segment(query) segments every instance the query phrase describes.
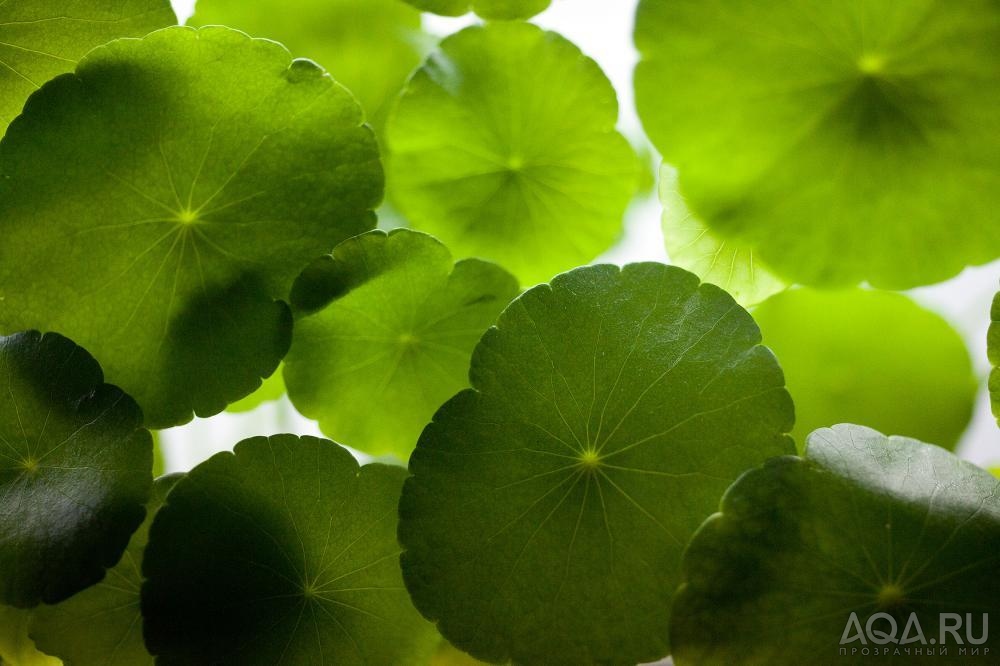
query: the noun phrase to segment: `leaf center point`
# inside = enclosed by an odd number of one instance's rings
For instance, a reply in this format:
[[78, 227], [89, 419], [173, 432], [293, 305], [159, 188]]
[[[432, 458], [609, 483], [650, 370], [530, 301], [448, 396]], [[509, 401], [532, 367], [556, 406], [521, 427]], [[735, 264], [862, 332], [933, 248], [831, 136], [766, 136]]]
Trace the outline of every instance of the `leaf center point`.
[[195, 224], [199, 219], [198, 211], [189, 209], [185, 209], [177, 213], [176, 219], [179, 224], [187, 226]]
[[866, 76], [871, 77], [877, 76], [884, 73], [886, 62], [884, 57], [878, 54], [870, 53], [862, 55], [858, 60], [858, 68], [861, 73]]
[[903, 589], [899, 584], [893, 583], [884, 583], [881, 587], [878, 593], [877, 600], [878, 606], [883, 609], [888, 609], [900, 606], [905, 602], [906, 597]]
[[589, 448], [579, 455], [579, 463], [582, 468], [589, 471], [596, 471], [601, 465], [602, 458], [597, 450]]

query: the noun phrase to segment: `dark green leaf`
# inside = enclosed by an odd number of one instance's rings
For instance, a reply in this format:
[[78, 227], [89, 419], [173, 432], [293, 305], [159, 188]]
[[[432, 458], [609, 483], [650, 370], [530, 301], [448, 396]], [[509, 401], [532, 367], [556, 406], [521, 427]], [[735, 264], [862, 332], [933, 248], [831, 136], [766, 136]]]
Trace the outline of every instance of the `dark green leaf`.
[[169, 0], [7, 0], [0, 4], [0, 137], [8, 125], [21, 111], [26, 99], [45, 82], [61, 74], [73, 71], [78, 60], [93, 48], [122, 37], [140, 37], [154, 30], [175, 24], [176, 19]]
[[941, 316], [922, 308], [905, 295], [871, 290], [825, 291], [797, 289], [774, 296], [752, 311], [764, 335], [764, 343], [774, 351], [780, 361], [789, 390], [795, 399], [797, 420], [793, 435], [803, 448], [808, 434], [819, 428], [847, 422], [867, 424], [882, 431], [899, 433], [953, 449], [971, 420], [978, 385], [968, 349], [960, 334]]
[[425, 659], [435, 647], [437, 634], [413, 609], [402, 583], [398, 560], [396, 505], [405, 471], [396, 467], [374, 464], [360, 468], [347, 451], [327, 440], [283, 435], [249, 439], [236, 445], [234, 454], [220, 453], [191, 471], [173, 490], [153, 523], [143, 565], [142, 607], [147, 645], [159, 666], [238, 665], [400, 664]]
[[30, 636], [43, 652], [60, 657], [68, 665], [139, 666], [152, 666], [153, 660], [146, 650], [143, 640], [140, 607], [141, 565], [151, 522], [170, 491], [180, 478], [179, 474], [160, 478], [155, 481], [143, 524], [132, 537], [121, 561], [108, 571], [104, 581], [55, 606], [46, 606], [35, 611], [30, 624]]
[[383, 185], [377, 147], [370, 129], [361, 125], [361, 110], [345, 91], [309, 61], [292, 61], [282, 46], [221, 27], [194, 29], [174, 27], [140, 40], [121, 40], [90, 53], [74, 74], [61, 77], [36, 94], [0, 144], [0, 234], [0, 330], [43, 328], [62, 331], [88, 348], [100, 361], [110, 379], [135, 395], [152, 427], [165, 427], [216, 413], [256, 389], [274, 370], [290, 344], [291, 316], [283, 300], [302, 267], [344, 239], [371, 228]]
[[[907, 656], [901, 650], [949, 647], [948, 652], [927, 660], [947, 664], [995, 663], [996, 641], [979, 646], [992, 648], [982, 660], [963, 654], [953, 636], [939, 634], [940, 613], [970, 614], [972, 637], [982, 635], [982, 613], [1000, 613], [1000, 578], [996, 575], [1000, 540], [1000, 499], [997, 478], [937, 447], [853, 425], [841, 425], [811, 434], [805, 458], [784, 457], [744, 475], [724, 496], [721, 512], [707, 521], [691, 542], [684, 560], [684, 581], [674, 604], [671, 638], [677, 665], [730, 665], [869, 664], [875, 648], [891, 650], [881, 659], [890, 664], [915, 664], [921, 657]], [[914, 612], [927, 642], [875, 645], [868, 638], [840, 643], [858, 632], [847, 628], [851, 613], [856, 613], [862, 630], [875, 612], [888, 613], [898, 625], [897, 639], [917, 634], [904, 632]], [[874, 622], [875, 631], [889, 630], [888, 619]], [[841, 647], [858, 649], [842, 656]]]
[[529, 664], [632, 664], [666, 655], [670, 600], [677, 584], [681, 553], [691, 533], [713, 512], [724, 489], [745, 469], [794, 449], [785, 433], [792, 427], [793, 409], [780, 370], [750, 316], [723, 291], [676, 267], [639, 263], [622, 269], [606, 265], [578, 269], [525, 293], [509, 307], [478, 345], [472, 360], [472, 389], [458, 394], [439, 411], [418, 442], [400, 506], [404, 578], [417, 606], [451, 642], [481, 659]]
[[818, 285], [855, 285], [863, 281], [882, 287], [901, 288], [937, 282], [957, 274], [965, 265], [989, 262], [1000, 255], [1000, 227], [994, 218], [1000, 199], [1000, 48], [1000, 4], [992, 0], [884, 0], [861, 2], [726, 0], [641, 0], [634, 39], [643, 57], [635, 76], [638, 109], [650, 138], [680, 174], [680, 189], [694, 213], [724, 240], [753, 248], [766, 263], [790, 281]]
[[142, 414], [135, 402], [118, 388], [104, 383], [100, 366], [87, 352], [59, 334], [28, 332], [0, 338], [0, 404], [0, 602], [23, 608], [58, 602], [104, 578], [105, 570], [119, 560], [133, 531], [141, 524], [152, 479], [152, 444], [149, 432], [142, 428]]
[[451, 396], [468, 385], [468, 367], [474, 345], [519, 291], [516, 279], [498, 266], [478, 260], [465, 260], [455, 264], [446, 247], [428, 235], [399, 229], [387, 235], [379, 230], [346, 241], [304, 273], [292, 294], [300, 299], [324, 302], [333, 299], [321, 312], [297, 320], [294, 343], [284, 366], [290, 400], [304, 416], [318, 419], [324, 434], [374, 455], [394, 454], [405, 461], [436, 410]]
[[528, 285], [549, 279], [554, 274], [589, 261], [608, 248], [621, 233], [623, 213], [638, 185], [638, 165], [631, 146], [614, 128], [619, 113], [614, 89], [597, 65], [561, 36], [524, 23], [495, 23], [468, 28], [444, 40], [425, 65], [411, 79], [388, 122], [387, 135], [390, 152], [389, 172], [394, 201], [415, 227], [438, 235], [457, 256], [478, 256], [501, 263]]

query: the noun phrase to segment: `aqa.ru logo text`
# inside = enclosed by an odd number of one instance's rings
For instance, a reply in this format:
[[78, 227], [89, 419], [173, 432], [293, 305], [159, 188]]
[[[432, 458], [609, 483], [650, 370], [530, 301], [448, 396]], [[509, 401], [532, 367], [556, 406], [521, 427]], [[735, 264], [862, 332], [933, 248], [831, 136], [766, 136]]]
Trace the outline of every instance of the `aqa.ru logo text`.
[[958, 613], [940, 613], [936, 627], [927, 627], [933, 633], [927, 634], [916, 613], [911, 613], [901, 629], [894, 615], [882, 612], [869, 616], [863, 624], [856, 613], [851, 612], [840, 641], [840, 654], [856, 656], [946, 656], [950, 654], [962, 656], [987, 656], [991, 650], [987, 645], [989, 631], [988, 614]]

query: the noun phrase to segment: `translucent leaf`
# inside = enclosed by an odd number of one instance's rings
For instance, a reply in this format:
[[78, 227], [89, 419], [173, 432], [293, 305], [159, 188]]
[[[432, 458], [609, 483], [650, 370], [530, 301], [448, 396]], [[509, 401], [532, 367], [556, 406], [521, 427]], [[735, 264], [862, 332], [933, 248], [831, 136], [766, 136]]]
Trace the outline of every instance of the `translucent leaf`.
[[0, 233], [0, 331], [42, 328], [67, 333], [97, 356], [109, 378], [136, 397], [152, 427], [162, 428], [216, 413], [253, 391], [273, 372], [290, 344], [291, 315], [283, 302], [302, 267], [343, 240], [372, 228], [383, 181], [376, 142], [353, 98], [310, 61], [293, 61], [280, 45], [219, 26], [200, 30], [177, 27], [159, 31], [141, 40], [121, 40], [95, 50], [82, 61], [76, 73], [54, 80], [33, 96], [0, 145]]
[[1000, 5], [991, 0], [880, 0], [872, 2], [641, 0], [634, 37], [642, 58], [635, 75], [636, 102], [646, 131], [666, 160], [680, 171], [680, 190], [693, 211], [720, 239], [750, 247], [785, 280], [817, 286], [870, 284], [893, 289], [934, 283], [958, 274], [966, 265], [986, 263], [1000, 255], [1000, 228], [994, 217], [1000, 202], [1000, 62]]
[[774, 355], [759, 345], [761, 335], [750, 316], [723, 291], [680, 269], [659, 264], [634, 264], [621, 269], [605, 265], [574, 270], [520, 296], [482, 339], [472, 358], [472, 385], [443, 406], [425, 430], [413, 455], [399, 508], [404, 579], [416, 605], [454, 645], [485, 661], [544, 664], [651, 662], [666, 655], [670, 600], [678, 580], [680, 557], [689, 536], [715, 510], [722, 492], [745, 469], [794, 450], [788, 432], [794, 411]]

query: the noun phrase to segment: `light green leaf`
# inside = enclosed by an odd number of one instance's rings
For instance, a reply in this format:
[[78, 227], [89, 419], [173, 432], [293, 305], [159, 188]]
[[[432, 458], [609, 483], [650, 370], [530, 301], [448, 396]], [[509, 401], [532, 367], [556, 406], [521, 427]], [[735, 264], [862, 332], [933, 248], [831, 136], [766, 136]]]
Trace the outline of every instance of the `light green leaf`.
[[419, 663], [433, 651], [438, 639], [433, 627], [413, 609], [401, 580], [396, 537], [396, 506], [405, 469], [377, 464], [360, 467], [347, 451], [327, 440], [281, 435], [248, 439], [236, 445], [234, 453], [220, 453], [194, 469], [175, 486], [153, 523], [143, 565], [142, 607], [146, 641], [159, 666], [316, 664], [388, 664]]
[[382, 125], [390, 102], [400, 90], [409, 74], [419, 65], [425, 52], [424, 43], [428, 39], [420, 31], [420, 13], [399, 0], [297, 0], [292, 8], [285, 0], [198, 0], [194, 16], [187, 23], [197, 26], [221, 24], [247, 32], [255, 36], [278, 39], [297, 56], [307, 57], [319, 63], [354, 94], [376, 125]]
[[0, 4], [0, 137], [9, 124], [21, 111], [26, 99], [45, 82], [61, 74], [73, 71], [78, 61], [91, 49], [118, 38], [142, 36], [154, 30], [175, 24], [176, 17], [168, 0], [7, 0]]
[[481, 18], [503, 20], [528, 19], [545, 10], [551, 4], [551, 0], [405, 0], [410, 4], [422, 10], [446, 16], [460, 16], [474, 10]]
[[994, 214], [1000, 203], [1000, 113], [1000, 6], [992, 0], [877, 0], [857, 2], [726, 0], [641, 0], [634, 35], [642, 57], [635, 76], [637, 103], [644, 126], [666, 161], [679, 168], [681, 190], [696, 215], [721, 238], [754, 248], [765, 262], [789, 281], [817, 285], [855, 285], [864, 281], [884, 288], [904, 288], [945, 280], [967, 265], [989, 262], [1000, 255], [1000, 229]]
[[62, 661], [38, 651], [28, 635], [28, 627], [32, 612], [0, 605], [0, 666], [62, 666]]
[[752, 311], [764, 335], [764, 342], [778, 356], [796, 406], [796, 426], [792, 433], [801, 448], [808, 434], [819, 428], [847, 422], [866, 423], [882, 431], [899, 433], [953, 449], [968, 425], [973, 412], [978, 385], [967, 346], [958, 332], [940, 316], [923, 308], [902, 294], [859, 289], [836, 292], [796, 289], [773, 297]]
[[278, 400], [285, 395], [286, 390], [282, 374], [281, 367], [268, 378], [264, 379], [260, 387], [250, 395], [228, 406], [226, 411], [233, 413], [244, 413], [252, 411], [264, 404]]
[[166, 499], [167, 494], [179, 479], [179, 474], [156, 479], [146, 511], [146, 519], [130, 540], [124, 555], [116, 566], [108, 570], [105, 580], [57, 605], [41, 607], [32, 616], [29, 634], [41, 651], [60, 657], [68, 664], [116, 666], [152, 666], [153, 660], [144, 647], [140, 609], [141, 564], [150, 526], [155, 515]]
[[991, 323], [988, 333], [988, 354], [990, 362], [994, 366], [989, 379], [989, 389], [991, 397], [992, 409], [1000, 426], [1000, 292], [998, 292], [994, 299], [991, 311]]
[[[940, 633], [940, 613], [962, 614], [961, 640], [969, 649], [968, 636], [982, 636], [982, 613], [1000, 613], [1000, 579], [996, 576], [1000, 535], [1000, 501], [997, 478], [937, 447], [853, 425], [841, 425], [811, 434], [805, 458], [783, 457], [743, 476], [724, 496], [721, 511], [704, 524], [692, 541], [684, 558], [684, 581], [675, 600], [670, 634], [677, 666], [738, 664], [775, 666], [825, 663], [868, 664], [874, 649], [890, 649], [885, 663], [910, 664], [921, 658], [904, 655], [903, 650], [935, 648], [934, 663], [955, 664], [994, 663], [997, 641], [978, 646], [991, 649], [988, 657], [963, 655], [954, 636]], [[915, 613], [926, 642], [879, 644], [841, 641], [859, 633], [847, 627], [852, 613], [856, 613], [862, 633], [869, 618], [877, 612], [887, 613], [897, 624], [897, 638], [916, 637], [915, 629], [905, 632], [911, 613]], [[889, 620], [875, 619], [873, 630], [890, 632]]]
[[346, 241], [305, 271], [293, 290], [293, 306], [302, 302], [322, 310], [297, 320], [294, 341], [284, 368], [290, 400], [304, 416], [317, 419], [324, 434], [374, 455], [393, 454], [405, 461], [414, 447], [421, 432], [437, 410], [451, 395], [468, 386], [468, 367], [474, 346], [519, 291], [517, 281], [499, 266], [474, 259], [454, 263], [449, 250], [431, 236], [408, 230], [397, 230], [387, 234], [378, 230]]
[[676, 169], [664, 164], [660, 172], [659, 196], [663, 206], [662, 227], [667, 253], [672, 263], [692, 272], [705, 281], [721, 287], [731, 294], [741, 305], [752, 306], [785, 289], [787, 285], [759, 260], [752, 249], [738, 242], [723, 240], [692, 213], [678, 190]]
[[629, 143], [614, 129], [618, 113], [615, 92], [598, 65], [561, 36], [524, 23], [496, 23], [468, 28], [446, 39], [410, 81], [386, 125], [390, 152], [389, 177], [394, 201], [415, 227], [435, 234], [459, 256], [478, 256], [501, 263], [528, 285], [549, 279], [553, 274], [587, 262], [606, 250], [621, 233], [623, 213], [636, 189], [638, 165]]
[[152, 444], [149, 432], [141, 428], [142, 414], [135, 402], [118, 388], [104, 383], [100, 367], [87, 352], [59, 334], [30, 332], [0, 337], [0, 385], [7, 390], [0, 392], [0, 603], [27, 609], [42, 603], [56, 603], [101, 580], [121, 556], [133, 531], [141, 524], [152, 479]]
[[791, 452], [792, 405], [775, 358], [760, 342], [759, 331], [750, 316], [723, 291], [680, 269], [659, 264], [634, 264], [621, 269], [605, 265], [574, 270], [520, 296], [483, 338], [472, 357], [471, 388], [444, 405], [423, 434], [413, 457], [400, 505], [403, 577], [418, 609], [455, 645], [486, 661], [534, 664], [629, 664], [655, 660], [668, 653], [667, 632], [671, 596], [677, 584], [681, 553], [690, 535], [715, 508], [723, 490], [743, 471], [773, 456]]
[[136, 397], [152, 427], [162, 428], [216, 413], [256, 389], [274, 370], [290, 344], [291, 313], [282, 302], [303, 266], [347, 238], [372, 228], [383, 182], [376, 143], [351, 96], [309, 61], [292, 61], [281, 45], [220, 27], [197, 30], [178, 27], [156, 32], [142, 40], [122, 40], [96, 50], [81, 62], [77, 73], [53, 81], [36, 94], [0, 144], [0, 234], [0, 330], [47, 328], [72, 336], [99, 358], [109, 378]]

